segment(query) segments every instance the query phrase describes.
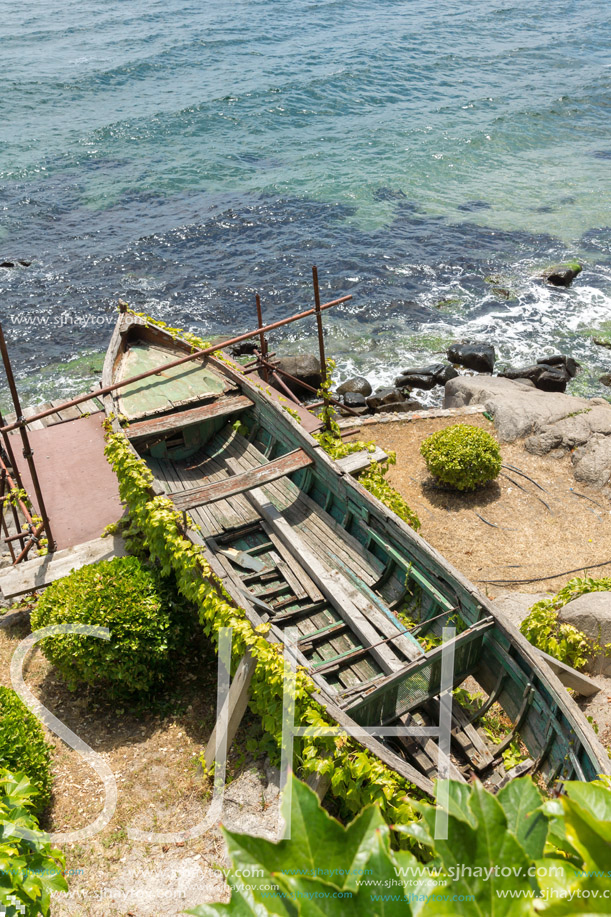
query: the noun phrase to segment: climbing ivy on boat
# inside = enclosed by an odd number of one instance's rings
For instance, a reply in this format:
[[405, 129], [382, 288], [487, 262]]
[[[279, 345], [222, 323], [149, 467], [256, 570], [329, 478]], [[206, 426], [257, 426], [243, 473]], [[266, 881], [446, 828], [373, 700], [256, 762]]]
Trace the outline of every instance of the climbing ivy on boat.
[[[153, 474], [143, 460], [135, 455], [124, 433], [113, 431], [107, 421], [105, 453], [117, 476], [121, 498], [128, 506], [133, 526], [139, 529], [147, 549], [166, 575], [173, 570], [180, 593], [198, 608], [199, 619], [205, 633], [216, 643], [220, 627], [231, 627], [233, 662], [235, 667], [247, 649], [257, 662], [251, 685], [250, 709], [261, 719], [263, 729], [270, 739], [270, 751], [277, 753], [281, 747], [282, 725], [282, 699], [286, 678], [281, 646], [269, 643], [264, 637], [269, 625], [253, 629], [243, 610], [235, 607], [219, 580], [214, 576], [200, 548], [194, 545], [183, 535], [182, 518], [168, 498], [152, 495]], [[418, 791], [413, 785], [400, 777], [348, 736], [343, 734], [335, 737], [295, 738], [295, 766], [302, 775], [325, 774], [330, 777], [332, 794], [338, 799], [347, 813], [356, 813], [369, 803], [377, 802], [388, 823], [405, 823], [415, 817], [411, 800]], [[318, 727], [335, 726], [323, 707], [311, 698], [316, 686], [302, 669], [298, 669], [295, 678], [295, 725]]]
[[589, 577], [571, 579], [555, 596], [535, 603], [526, 619], [522, 623], [520, 629], [523, 635], [534, 645], [560, 661], [577, 668], [582, 668], [592, 656], [604, 651], [609, 655], [611, 644], [603, 647], [597, 642], [591, 640], [573, 625], [559, 621], [558, 612], [568, 603], [581, 595], [593, 592], [611, 592], [611, 578], [594, 579]]
[[[150, 325], [158, 327], [174, 338], [180, 338], [191, 344], [194, 350], [206, 349], [211, 346], [211, 343], [190, 332], [180, 328], [171, 326], [161, 320], [153, 318], [145, 313], [138, 312], [128, 307], [123, 310], [128, 314], [142, 318]], [[238, 364], [226, 357], [222, 351], [218, 350], [213, 352], [213, 356], [230, 366], [236, 370], [242, 372], [243, 368]]]
[[[390, 466], [396, 464], [396, 453], [390, 450], [387, 461], [380, 463], [371, 460], [369, 467], [358, 476], [359, 483], [417, 532], [421, 526], [420, 520], [401, 495], [395, 490], [386, 477]], [[332, 404], [327, 401], [320, 415], [323, 420], [323, 428], [321, 432], [314, 434], [314, 438], [332, 459], [337, 460], [355, 452], [367, 451], [371, 453], [376, 449], [374, 441], [358, 441], [350, 443], [343, 442], [340, 428], [335, 419], [337, 412]], [[329, 358], [326, 362], [327, 370], [327, 377], [318, 390], [318, 394], [324, 401], [329, 392], [332, 384], [332, 374], [336, 364]]]

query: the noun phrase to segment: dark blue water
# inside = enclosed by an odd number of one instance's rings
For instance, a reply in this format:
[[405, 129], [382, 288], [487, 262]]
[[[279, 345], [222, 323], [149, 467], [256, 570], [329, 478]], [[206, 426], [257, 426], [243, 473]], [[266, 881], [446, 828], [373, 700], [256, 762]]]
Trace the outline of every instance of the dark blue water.
[[[266, 319], [274, 320], [311, 303], [310, 270], [317, 263], [326, 298], [353, 293], [352, 302], [327, 315], [328, 347], [343, 374], [356, 369], [384, 382], [409, 362], [424, 360], [458, 336], [493, 341], [503, 362], [527, 360], [552, 348], [574, 353], [584, 366], [572, 390], [593, 392], [611, 354], [592, 344], [591, 331], [611, 319], [611, 154], [608, 8], [597, 2], [481, 2], [381, 0], [291, 3], [286, 0], [235, 0], [215, 3], [67, 0], [26, 0], [2, 14], [3, 87], [0, 96], [0, 260], [31, 260], [31, 266], [0, 270], [0, 315], [25, 395], [32, 401], [79, 391], [98, 367], [109, 336], [118, 296], [166, 321], [209, 335], [239, 333], [255, 324], [254, 295], [260, 292]], [[585, 270], [570, 290], [552, 290], [533, 279], [542, 268], [566, 256], [582, 259]], [[295, 350], [313, 345], [314, 327], [306, 324], [279, 333], [272, 342]]]

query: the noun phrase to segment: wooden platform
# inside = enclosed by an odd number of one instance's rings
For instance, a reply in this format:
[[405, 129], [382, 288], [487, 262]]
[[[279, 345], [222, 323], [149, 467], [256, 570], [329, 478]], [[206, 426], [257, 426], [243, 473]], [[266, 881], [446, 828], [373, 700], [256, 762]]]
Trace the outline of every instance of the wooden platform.
[[[79, 413], [78, 419], [62, 420], [30, 431], [29, 436], [41, 488], [58, 550], [83, 544], [99, 536], [107, 525], [117, 521], [123, 513], [123, 507], [119, 496], [117, 479], [104, 454], [103, 413], [99, 412], [87, 416]], [[33, 502], [34, 491], [27, 464], [23, 458], [19, 434], [16, 430], [11, 435], [15, 456], [25, 488]]]
[[86, 565], [126, 555], [124, 540], [116, 535], [103, 538], [98, 538], [86, 543], [27, 561], [0, 573], [0, 589], [4, 598], [9, 599], [36, 590], [42, 589], [71, 572]]

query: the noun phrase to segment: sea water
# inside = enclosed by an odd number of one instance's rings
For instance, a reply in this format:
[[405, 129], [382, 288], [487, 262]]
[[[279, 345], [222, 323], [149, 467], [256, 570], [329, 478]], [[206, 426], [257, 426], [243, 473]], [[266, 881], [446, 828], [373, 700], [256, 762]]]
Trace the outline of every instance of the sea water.
[[[207, 336], [237, 334], [256, 326], [255, 293], [261, 294], [265, 320], [274, 321], [312, 304], [311, 265], [317, 263], [324, 299], [352, 293], [352, 301], [325, 314], [327, 350], [338, 362], [338, 379], [359, 371], [376, 383], [390, 382], [401, 369], [443, 358], [448, 342], [459, 339], [491, 342], [496, 346], [499, 366], [524, 364], [553, 350], [573, 354], [583, 365], [572, 392], [605, 392], [597, 377], [611, 366], [611, 354], [592, 339], [611, 317], [611, 176], [609, 7], [599, 2], [411, 0], [216, 0], [108, 0], [23, 0], [2, 12], [0, 122], [0, 259], [17, 265], [0, 270], [0, 317], [26, 401], [76, 394], [96, 377], [115, 317], [118, 297], [156, 317]], [[581, 260], [585, 270], [568, 290], [548, 287], [536, 275], [566, 257]], [[309, 320], [272, 335], [274, 350], [316, 349], [315, 325]]]

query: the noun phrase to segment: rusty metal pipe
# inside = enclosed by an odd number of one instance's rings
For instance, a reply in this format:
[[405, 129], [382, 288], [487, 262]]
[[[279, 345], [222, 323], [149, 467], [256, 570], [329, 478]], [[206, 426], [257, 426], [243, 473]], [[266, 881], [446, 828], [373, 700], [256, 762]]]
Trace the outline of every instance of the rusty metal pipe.
[[39, 481], [26, 427], [22, 422], [22, 412], [18, 393], [7, 349], [2, 327], [0, 324], [0, 350], [15, 410], [23, 446], [23, 455], [27, 462], [35, 492], [37, 505], [47, 536], [50, 551], [54, 550], [55, 545], [46, 508]]
[[[313, 264], [312, 272], [315, 302], [315, 311], [316, 317], [320, 359], [323, 390], [323, 398], [326, 409], [329, 405], [329, 396], [324, 387], [327, 381], [327, 371], [325, 350], [323, 329], [321, 311], [320, 295], [317, 266]], [[325, 410], [324, 426], [328, 433], [331, 427], [330, 418]]]
[[[16, 486], [9, 473], [6, 465], [0, 455], [0, 467], [6, 472], [6, 476], [10, 489], [15, 489]], [[19, 498], [18, 502], [21, 510], [27, 522], [32, 524], [32, 518], [26, 505]], [[18, 527], [18, 520], [16, 517], [16, 507], [12, 504], [13, 508], [13, 512], [15, 519], [16, 527]]]
[[[303, 388], [316, 394], [317, 390], [312, 386], [300, 380], [296, 377], [286, 371], [275, 365], [268, 363], [268, 366], [273, 369], [275, 373], [278, 373], [293, 381]], [[340, 407], [353, 416], [360, 416], [356, 411], [338, 401], [330, 395], [329, 397], [329, 401], [336, 406]], [[318, 406], [326, 402], [321, 402], [317, 405], [311, 405], [310, 407]], [[265, 363], [266, 361], [262, 358], [260, 358], [260, 362]]]
[[24, 548], [14, 562], [13, 566], [21, 562], [27, 555], [33, 545], [37, 543], [37, 538], [42, 532], [44, 528], [44, 524], [41, 524], [38, 528], [33, 534], [32, 538]]
[[[108, 394], [125, 386], [162, 373], [168, 370], [203, 356], [206, 356], [247, 339], [258, 336], [263, 332], [270, 331], [314, 314], [316, 310], [312, 308], [285, 319], [280, 320], [265, 326], [192, 353], [151, 370], [98, 389], [26, 418], [20, 418], [15, 422], [0, 428], [0, 433], [7, 433], [15, 429], [20, 429], [34, 421], [51, 415], [94, 398]], [[320, 311], [327, 309], [352, 299], [352, 295], [348, 295], [321, 305]]]

